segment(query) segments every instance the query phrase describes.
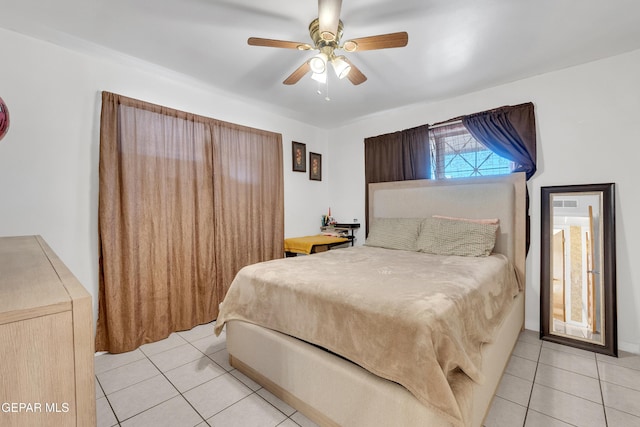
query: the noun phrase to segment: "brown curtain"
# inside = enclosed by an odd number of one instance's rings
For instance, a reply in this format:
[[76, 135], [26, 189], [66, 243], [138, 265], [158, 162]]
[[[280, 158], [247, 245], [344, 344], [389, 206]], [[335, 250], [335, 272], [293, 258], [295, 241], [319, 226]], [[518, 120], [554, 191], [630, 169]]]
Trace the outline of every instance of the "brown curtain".
[[365, 213], [367, 228], [369, 223], [368, 212], [368, 187], [369, 183], [422, 179], [429, 179], [431, 167], [428, 132], [428, 124], [417, 127], [392, 133], [366, 138], [364, 139], [365, 163]]
[[250, 263], [281, 257], [284, 232], [283, 180], [281, 135], [248, 128], [162, 107], [103, 91], [100, 144], [99, 188], [99, 309], [95, 350], [117, 353], [133, 350], [142, 344], [163, 339], [171, 333], [211, 321], [218, 316], [218, 306], [237, 270]]
[[218, 297], [221, 302], [238, 270], [244, 266], [270, 259], [281, 258], [284, 253], [284, 197], [282, 143], [281, 135], [226, 123], [215, 126], [214, 135], [214, 184], [215, 222], [215, 247], [221, 249], [215, 251], [217, 269]]

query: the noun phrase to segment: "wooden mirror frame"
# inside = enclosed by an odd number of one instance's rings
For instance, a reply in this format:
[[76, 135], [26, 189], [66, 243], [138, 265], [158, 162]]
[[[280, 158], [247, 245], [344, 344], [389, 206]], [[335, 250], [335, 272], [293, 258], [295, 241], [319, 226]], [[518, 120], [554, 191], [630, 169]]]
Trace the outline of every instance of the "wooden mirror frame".
[[[618, 352], [617, 339], [616, 269], [615, 218], [615, 199], [614, 194], [615, 186], [612, 182], [605, 184], [597, 184], [541, 187], [541, 266], [540, 301], [541, 307], [540, 330], [540, 339], [617, 357]], [[603, 250], [602, 261], [603, 272], [601, 273], [603, 302], [602, 306], [604, 310], [603, 318], [605, 324], [603, 330], [604, 341], [602, 344], [551, 333], [550, 321], [552, 308], [551, 303], [552, 284], [551, 273], [551, 243], [552, 211], [551, 195], [558, 193], [593, 193], [602, 192], [602, 246]]]

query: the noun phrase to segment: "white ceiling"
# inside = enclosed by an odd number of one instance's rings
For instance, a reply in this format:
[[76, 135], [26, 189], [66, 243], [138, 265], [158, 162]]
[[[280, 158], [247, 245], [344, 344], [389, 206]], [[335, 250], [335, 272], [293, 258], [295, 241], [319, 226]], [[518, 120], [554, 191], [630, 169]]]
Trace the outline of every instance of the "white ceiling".
[[640, 48], [640, 0], [343, 0], [341, 17], [344, 25], [343, 40], [400, 31], [409, 32], [408, 47], [345, 54], [369, 79], [358, 87], [331, 76], [329, 83], [330, 102], [316, 94], [317, 84], [307, 76], [294, 86], [285, 86], [281, 82], [313, 53], [294, 50], [247, 46], [247, 38], [251, 36], [309, 43], [308, 25], [317, 15], [317, 2], [313, 0], [39, 0], [0, 0], [0, 26], [74, 48], [99, 45], [191, 77], [243, 98], [259, 102], [289, 117], [318, 126], [332, 128], [362, 116], [410, 104], [446, 98]]

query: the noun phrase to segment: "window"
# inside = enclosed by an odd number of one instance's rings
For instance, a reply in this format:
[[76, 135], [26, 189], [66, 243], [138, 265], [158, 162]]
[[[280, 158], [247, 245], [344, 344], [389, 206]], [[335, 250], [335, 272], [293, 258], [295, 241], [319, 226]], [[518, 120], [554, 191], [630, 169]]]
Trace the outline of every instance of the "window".
[[514, 162], [499, 156], [473, 137], [461, 122], [429, 129], [429, 134], [432, 170], [431, 179], [441, 179], [509, 174], [514, 170], [515, 166]]

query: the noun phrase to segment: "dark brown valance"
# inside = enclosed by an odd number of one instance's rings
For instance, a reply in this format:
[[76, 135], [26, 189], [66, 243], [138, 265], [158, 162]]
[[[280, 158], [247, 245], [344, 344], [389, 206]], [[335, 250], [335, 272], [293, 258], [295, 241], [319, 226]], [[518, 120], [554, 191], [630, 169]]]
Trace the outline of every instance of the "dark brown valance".
[[428, 124], [417, 127], [373, 137], [369, 137], [364, 140], [365, 162], [365, 214], [368, 231], [368, 183], [405, 180], [428, 179], [431, 171], [428, 132]]

